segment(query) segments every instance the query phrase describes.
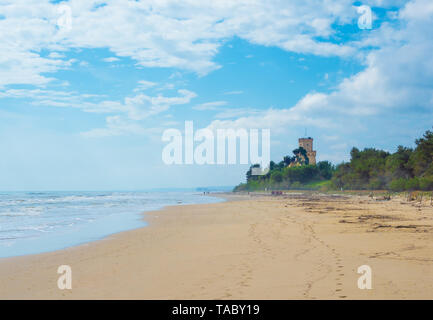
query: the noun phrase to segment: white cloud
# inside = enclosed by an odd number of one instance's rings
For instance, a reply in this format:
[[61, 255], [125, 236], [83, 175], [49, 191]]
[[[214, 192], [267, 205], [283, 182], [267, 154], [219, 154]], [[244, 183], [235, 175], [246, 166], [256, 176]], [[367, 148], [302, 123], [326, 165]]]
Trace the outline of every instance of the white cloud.
[[38, 53], [17, 50], [13, 50], [16, 48], [5, 46], [0, 51], [0, 87], [11, 84], [22, 84], [45, 85], [54, 80], [54, 77], [48, 77], [40, 74], [54, 72], [60, 69], [66, 69], [70, 64], [70, 62], [57, 59], [50, 59], [41, 57]]
[[80, 106], [85, 112], [108, 113], [123, 113], [123, 116], [110, 116], [106, 118], [106, 128], [93, 129], [82, 134], [87, 137], [96, 137], [117, 136], [127, 134], [140, 134], [149, 133], [149, 129], [143, 127], [142, 121], [150, 117], [161, 113], [176, 105], [183, 105], [189, 103], [196, 95], [195, 93], [184, 89], [177, 90], [178, 95], [169, 97], [160, 95], [156, 96], [149, 96], [141, 93], [131, 97], [126, 97], [123, 102], [113, 101], [103, 101], [99, 103], [85, 103]]
[[[356, 22], [357, 16], [351, 1], [258, 1], [252, 0], [203, 2], [192, 0], [183, 2], [151, 0], [144, 2], [107, 1], [105, 6], [94, 9], [98, 1], [85, 1], [73, 0], [68, 2], [72, 9], [73, 26], [70, 31], [59, 31], [55, 24], [57, 19], [56, 6], [47, 1], [18, 0], [0, 5], [5, 19], [0, 20], [0, 39], [6, 45], [0, 52], [0, 88], [12, 84], [30, 84], [44, 86], [54, 79], [56, 71], [70, 67], [75, 61], [65, 59], [58, 52], [63, 53], [72, 48], [107, 48], [118, 57], [129, 57], [137, 61], [137, 65], [149, 67], [174, 67], [203, 75], [220, 67], [213, 59], [224, 41], [235, 36], [255, 44], [278, 47], [288, 51], [326, 56], [356, 56], [365, 66], [364, 70], [344, 80], [330, 93], [311, 92], [291, 107], [255, 112], [236, 109], [230, 114], [221, 113], [211, 126], [271, 127], [280, 132], [292, 126], [303, 125], [332, 128], [342, 124], [351, 125], [347, 118], [355, 119], [379, 114], [392, 115], [410, 107], [422, 109], [431, 115], [433, 92], [429, 84], [433, 82], [433, 44], [431, 37], [433, 6], [431, 0], [412, 0], [395, 15], [397, 22], [383, 22], [380, 29], [363, 32], [363, 37], [358, 41], [339, 44], [328, 39], [337, 34], [333, 26]], [[34, 104], [48, 104], [54, 106], [74, 106], [88, 112], [121, 113], [131, 120], [139, 120], [165, 111], [174, 105], [188, 104], [196, 93], [180, 89], [177, 96], [151, 96], [140, 93], [154, 84], [143, 80], [137, 88], [136, 95], [119, 101], [85, 99], [76, 93], [71, 96], [45, 91], [46, 95], [29, 90], [25, 91], [31, 96], [36, 95]], [[368, 5], [393, 6], [393, 1], [364, 1]], [[40, 54], [45, 49], [52, 53], [45, 57]], [[243, 91], [229, 91], [224, 94], [241, 94]], [[207, 105], [201, 108], [214, 108], [218, 106]], [[10, 95], [25, 94], [9, 91]], [[181, 73], [174, 73], [173, 77], [180, 77]], [[240, 118], [230, 121], [235, 115]]]
[[361, 121], [379, 115], [385, 120], [407, 116], [411, 112], [421, 112], [428, 117], [433, 116], [433, 78], [433, 43], [431, 39], [431, 31], [433, 27], [433, 6], [430, 0], [417, 0], [409, 3], [398, 12], [400, 23], [396, 26], [384, 22], [380, 29], [369, 31], [364, 39], [357, 44], [362, 48], [375, 44], [379, 48], [367, 52], [364, 60], [365, 68], [360, 72], [341, 81], [331, 93], [312, 92], [306, 95], [293, 106], [282, 109], [270, 109], [262, 112], [258, 115], [247, 115], [234, 120], [214, 120], [209, 127], [217, 127], [272, 128], [273, 132], [283, 132], [294, 127], [309, 127], [328, 128], [330, 132], [338, 129], [348, 132], [363, 128]]
[[139, 82], [138, 80], [138, 84], [137, 88], [134, 89], [135, 92], [140, 91], [146, 90], [157, 85], [157, 83], [149, 81], [144, 80], [140, 80]]
[[[129, 119], [136, 120], [141, 120], [168, 110], [171, 106], [187, 104], [196, 97], [196, 93], [188, 90], [182, 89], [177, 90], [177, 95], [171, 96], [165, 96], [160, 94], [156, 96], [150, 96], [139, 92], [132, 96], [125, 97], [123, 101], [108, 100], [104, 100], [105, 95], [83, 94], [75, 92], [43, 89], [8, 89], [0, 92], [0, 98], [31, 98], [33, 105], [63, 107], [69, 107], [81, 109], [86, 112], [99, 113], [123, 113], [127, 114]], [[139, 81], [138, 89], [144, 86], [143, 81]], [[138, 91], [134, 89], [134, 92]]]
[[44, 85], [54, 79], [41, 75], [46, 72], [54, 72], [66, 66], [60, 55], [53, 54], [45, 58], [40, 55], [41, 49], [66, 51], [72, 48], [107, 48], [117, 56], [103, 59], [110, 63], [121, 57], [129, 57], [137, 61], [138, 65], [149, 67], [172, 67], [195, 72], [201, 76], [220, 67], [213, 59], [224, 41], [236, 36], [256, 44], [279, 47], [285, 50], [329, 56], [341, 55], [347, 56], [353, 53], [353, 48], [348, 44], [334, 44], [327, 38], [336, 32], [332, 25], [350, 22], [354, 17], [355, 13], [349, 0], [308, 1], [298, 0], [289, 2], [276, 0], [270, 1], [241, 0], [237, 1], [211, 1], [191, 0], [183, 2], [171, 0], [163, 1], [157, 0], [139, 1], [107, 0], [104, 6], [98, 6], [100, 1], [72, 0], [61, 4], [71, 7], [72, 23], [70, 30], [56, 26], [62, 14], [56, 10], [60, 4], [54, 4], [47, 0], [18, 0], [0, 4], [0, 9], [5, 18], [0, 21], [0, 37], [2, 42], [7, 44], [0, 54], [0, 84], [25, 84]]
[[60, 59], [65, 57], [64, 55], [57, 52], [52, 52], [47, 56], [50, 58], [56, 59]]
[[[191, 100], [197, 96], [194, 92], [188, 90], [182, 89], [177, 90], [177, 95], [166, 96], [162, 95], [152, 96], [140, 93], [124, 98], [123, 101], [107, 100], [104, 95], [82, 94], [75, 92], [41, 89], [9, 89], [0, 92], [0, 98], [30, 98], [33, 105], [51, 107], [74, 108], [79, 109], [85, 112], [105, 114], [115, 114], [106, 117], [106, 127], [94, 129], [82, 134], [89, 137], [116, 136], [126, 134], [140, 134], [147, 132], [142, 127], [142, 121], [148, 118], [162, 113], [174, 106], [188, 104]], [[140, 80], [139, 86], [144, 84]]]
[[121, 59], [114, 57], [106, 57], [108, 58], [104, 58], [103, 61], [106, 62], [110, 63], [113, 62], [119, 61]]
[[243, 116], [247, 116], [258, 115], [262, 113], [262, 111], [256, 110], [249, 108], [229, 108], [220, 112], [215, 115], [215, 119], [227, 119], [239, 117]]
[[192, 108], [195, 110], [203, 111], [208, 110], [218, 110], [219, 108], [219, 107], [227, 105], [227, 102], [225, 101], [215, 101], [213, 102], [209, 102], [197, 105]]
[[136, 123], [123, 118], [119, 116], [110, 116], [106, 118], [106, 128], [99, 128], [93, 129], [89, 131], [81, 133], [82, 136], [90, 138], [97, 138], [104, 137], [125, 135], [132, 134], [146, 134], [147, 130]]
[[154, 97], [143, 94], [139, 94], [133, 97], [129, 97], [125, 98], [124, 102], [121, 108], [127, 111], [129, 118], [135, 120], [141, 120], [146, 118], [150, 116], [158, 114], [167, 110], [172, 106], [177, 105], [181, 105], [189, 103], [191, 100], [197, 96], [195, 93], [184, 89], [177, 90], [178, 96], [169, 97], [161, 95], [155, 96]]
[[213, 120], [208, 127], [209, 129], [214, 130], [220, 128], [230, 128], [237, 129], [241, 128], [248, 129], [254, 128], [271, 129], [273, 133], [278, 134], [284, 133], [288, 129], [295, 126], [299, 126], [300, 124], [322, 128], [332, 128], [334, 125], [330, 119], [318, 119], [311, 117], [306, 113], [294, 111], [291, 109], [271, 109], [273, 108], [263, 111], [257, 111], [252, 114], [232, 120]]

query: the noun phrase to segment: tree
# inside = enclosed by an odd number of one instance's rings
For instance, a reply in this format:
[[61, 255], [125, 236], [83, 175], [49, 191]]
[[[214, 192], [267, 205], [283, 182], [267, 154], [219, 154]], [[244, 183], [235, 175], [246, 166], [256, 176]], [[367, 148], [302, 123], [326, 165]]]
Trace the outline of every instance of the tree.
[[270, 161], [270, 163], [269, 167], [270, 171], [274, 170], [277, 166], [275, 162], [274, 161]]
[[406, 185], [407, 179], [403, 178], [399, 178], [394, 180], [389, 184], [389, 188], [390, 190], [398, 192], [399, 191], [403, 191], [406, 189]]
[[[361, 151], [354, 146], [350, 152], [350, 162], [342, 163], [335, 167], [329, 161], [322, 161], [314, 165], [309, 165], [306, 149], [301, 147], [293, 150], [294, 157], [286, 156], [277, 165], [273, 160], [270, 164], [270, 170], [265, 176], [252, 176], [252, 169], [259, 166], [258, 164], [250, 167], [247, 173], [247, 183], [239, 185], [239, 190], [256, 190], [275, 185], [279, 187], [283, 186], [292, 188], [296, 186], [304, 188], [306, 184], [311, 184], [320, 183], [324, 180], [332, 179], [330, 184], [337, 188], [352, 189], [378, 189], [387, 188], [394, 191], [413, 190], [433, 190], [433, 131], [427, 130], [422, 137], [415, 141], [416, 145], [414, 149], [401, 146], [392, 154], [383, 150], [372, 148], [366, 148]], [[295, 160], [300, 166], [289, 167]]]
[[260, 168], [260, 164], [254, 164], [253, 166], [252, 164], [246, 174], [246, 178], [248, 183], [251, 180], [257, 180], [257, 177], [259, 176], [252, 175], [252, 169], [255, 168]]
[[389, 180], [401, 178], [407, 179], [412, 177], [413, 173], [411, 168], [409, 164], [410, 157], [412, 156], [413, 151], [411, 148], [407, 148], [402, 146], [398, 146], [398, 148], [396, 152], [388, 157], [386, 161], [386, 170], [388, 174]]
[[271, 180], [278, 183], [282, 182], [283, 178], [283, 174], [279, 171], [275, 171], [273, 172], [272, 172], [271, 176]]
[[287, 166], [294, 161], [295, 161], [294, 157], [284, 156], [283, 160], [284, 164], [284, 166]]
[[299, 163], [307, 165], [309, 164], [309, 158], [308, 158], [306, 150], [302, 147], [298, 147], [300, 148], [295, 149], [292, 151], [296, 158], [296, 161]]
[[433, 131], [427, 130], [424, 134], [422, 138], [415, 140], [416, 147], [410, 159], [410, 165], [412, 168], [415, 176], [433, 175]]
[[317, 163], [317, 165], [319, 172], [320, 176], [324, 179], [327, 180], [331, 179], [332, 175], [335, 170], [334, 166], [328, 161], [321, 161]]

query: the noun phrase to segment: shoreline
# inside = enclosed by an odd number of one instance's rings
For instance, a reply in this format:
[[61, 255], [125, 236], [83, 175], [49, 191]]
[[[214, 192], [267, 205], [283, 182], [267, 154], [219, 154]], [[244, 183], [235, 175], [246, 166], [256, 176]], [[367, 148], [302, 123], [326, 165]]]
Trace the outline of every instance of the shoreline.
[[[213, 199], [202, 202], [196, 199], [197, 201], [192, 203], [188, 201], [186, 203], [180, 202], [173, 204], [165, 204], [158, 206], [155, 208], [149, 208], [142, 211], [134, 212], [129, 213], [128, 220], [135, 221], [121, 228], [117, 227], [117, 230], [98, 232], [101, 234], [81, 239], [69, 238], [65, 243], [64, 238], [66, 233], [72, 234], [70, 230], [64, 230], [65, 233], [59, 233], [51, 235], [51, 240], [55, 242], [62, 243], [52, 248], [47, 249], [40, 246], [40, 251], [33, 250], [22, 253], [5, 256], [0, 256], [0, 262], [5, 259], [17, 257], [22, 257], [47, 253], [59, 251], [88, 244], [94, 242], [103, 241], [112, 236], [121, 233], [147, 227], [147, 221], [145, 220], [146, 214], [150, 212], [162, 210], [166, 207], [175, 206], [201, 204], [208, 204], [215, 203]], [[93, 226], [89, 223], [85, 225], [81, 226], [80, 232], [81, 231], [88, 229]], [[222, 199], [223, 202], [225, 198], [211, 195], [207, 195], [204, 197]], [[41, 243], [41, 241], [47, 242], [47, 239], [41, 238], [35, 238], [35, 241]], [[19, 243], [18, 251], [22, 252], [23, 244]], [[100, 221], [94, 227], [101, 230]], [[199, 197], [204, 196], [203, 194], [197, 193]], [[20, 241], [24, 239], [17, 239]], [[216, 201], [220, 203], [220, 200]], [[135, 217], [132, 220], [131, 217]], [[31, 246], [33, 243], [29, 243]]]
[[[433, 207], [419, 207], [403, 204], [397, 199], [385, 202], [375, 202], [364, 196], [330, 196], [300, 193], [284, 197], [271, 197], [230, 195], [226, 201], [212, 204], [177, 205], [142, 213], [148, 226], [113, 234], [100, 240], [52, 252], [0, 259], [0, 299], [403, 299], [407, 298], [433, 299]], [[357, 288], [357, 266], [370, 264], [373, 271], [373, 290], [361, 290]], [[57, 285], [57, 267], [64, 264], [72, 266], [73, 290], [58, 290]]]

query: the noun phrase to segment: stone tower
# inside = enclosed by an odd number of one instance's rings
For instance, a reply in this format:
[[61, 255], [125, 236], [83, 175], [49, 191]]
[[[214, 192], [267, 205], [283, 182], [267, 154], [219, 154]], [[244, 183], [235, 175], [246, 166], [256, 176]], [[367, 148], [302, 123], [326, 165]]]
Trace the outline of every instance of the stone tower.
[[316, 151], [313, 151], [313, 138], [309, 137], [307, 138], [299, 138], [299, 147], [303, 147], [307, 152], [307, 155], [309, 160], [309, 164], [315, 165], [316, 163]]

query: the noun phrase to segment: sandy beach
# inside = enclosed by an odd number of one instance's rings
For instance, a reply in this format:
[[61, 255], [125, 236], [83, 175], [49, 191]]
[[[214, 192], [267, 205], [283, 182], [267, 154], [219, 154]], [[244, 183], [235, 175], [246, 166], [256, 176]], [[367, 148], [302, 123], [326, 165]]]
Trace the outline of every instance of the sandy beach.
[[[150, 226], [113, 235], [106, 239], [58, 251], [28, 256], [0, 259], [0, 299], [433, 299], [433, 207], [428, 200], [422, 203], [409, 202], [402, 198], [382, 201], [364, 196], [305, 194], [298, 193], [285, 196], [228, 196], [228, 202], [213, 204], [175, 206], [144, 214], [144, 218]], [[72, 290], [59, 290], [57, 286], [57, 267], [68, 264], [72, 269]], [[372, 290], [360, 290], [357, 285], [359, 275], [356, 270], [362, 265], [369, 265], [372, 270]]]

